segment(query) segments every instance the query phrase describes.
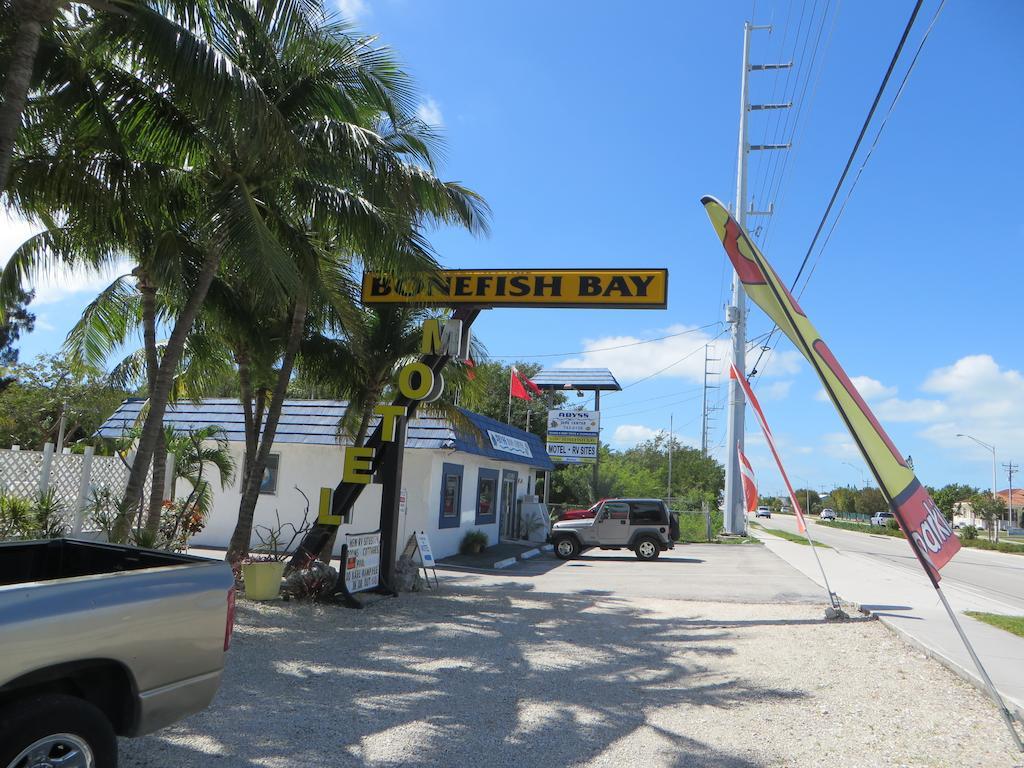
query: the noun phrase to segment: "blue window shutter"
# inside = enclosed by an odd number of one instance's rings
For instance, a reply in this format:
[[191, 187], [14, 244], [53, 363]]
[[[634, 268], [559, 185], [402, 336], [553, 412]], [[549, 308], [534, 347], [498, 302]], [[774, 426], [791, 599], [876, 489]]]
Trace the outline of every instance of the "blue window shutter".
[[[476, 492], [476, 516], [475, 525], [493, 524], [496, 520], [500, 492], [499, 483], [499, 471], [495, 469], [479, 468]], [[481, 494], [486, 483], [489, 487], [489, 496], [485, 499]]]
[[461, 507], [462, 501], [464, 466], [445, 462], [442, 468], [442, 479], [440, 496], [438, 525], [439, 529], [460, 527], [461, 521]]

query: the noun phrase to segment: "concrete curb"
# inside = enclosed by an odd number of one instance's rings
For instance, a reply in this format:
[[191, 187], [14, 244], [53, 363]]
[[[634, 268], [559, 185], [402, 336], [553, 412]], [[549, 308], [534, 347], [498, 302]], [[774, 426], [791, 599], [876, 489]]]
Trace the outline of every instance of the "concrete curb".
[[[862, 613], [873, 617], [903, 641], [941, 664], [958, 676], [978, 689], [989, 699], [990, 695], [986, 686], [974, 670], [968, 668], [910, 634], [903, 629], [889, 622], [886, 616], [879, 615], [875, 612], [857, 605], [857, 609]], [[999, 691], [1000, 696], [1007, 708], [1019, 723], [1024, 724], [1024, 702], [1020, 702]]]
[[501, 569], [506, 568], [515, 564], [518, 562], [517, 558], [511, 557], [495, 562], [492, 567], [496, 569]]
[[535, 548], [521, 553], [519, 556], [519, 560], [526, 560], [540, 555], [541, 553], [540, 549]]

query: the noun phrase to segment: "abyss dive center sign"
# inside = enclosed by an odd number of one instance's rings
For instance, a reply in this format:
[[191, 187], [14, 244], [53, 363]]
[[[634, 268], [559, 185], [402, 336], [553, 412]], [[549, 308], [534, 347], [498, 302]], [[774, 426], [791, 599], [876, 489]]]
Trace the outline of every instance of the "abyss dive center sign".
[[592, 464], [596, 462], [598, 454], [600, 429], [600, 411], [559, 410], [555, 409], [548, 412], [547, 439], [546, 451], [555, 463], [583, 463]]
[[362, 297], [364, 304], [408, 303], [439, 306], [476, 305], [492, 307], [540, 307], [662, 309], [667, 307], [668, 269], [576, 269], [564, 270], [543, 269], [539, 270], [441, 270], [433, 276], [423, 277], [392, 278], [379, 273], [367, 272], [363, 276]]

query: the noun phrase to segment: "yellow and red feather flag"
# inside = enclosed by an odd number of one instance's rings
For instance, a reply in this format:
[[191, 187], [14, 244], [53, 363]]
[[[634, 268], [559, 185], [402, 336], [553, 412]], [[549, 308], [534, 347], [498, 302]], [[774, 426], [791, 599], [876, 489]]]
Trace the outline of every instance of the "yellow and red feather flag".
[[705, 196], [701, 201], [749, 297], [777, 324], [816, 371], [828, 395], [858, 446], [915, 553], [936, 585], [940, 577], [938, 571], [960, 550], [960, 543], [952, 528], [881, 426], [818, 332], [754, 243], [721, 203], [713, 197]]

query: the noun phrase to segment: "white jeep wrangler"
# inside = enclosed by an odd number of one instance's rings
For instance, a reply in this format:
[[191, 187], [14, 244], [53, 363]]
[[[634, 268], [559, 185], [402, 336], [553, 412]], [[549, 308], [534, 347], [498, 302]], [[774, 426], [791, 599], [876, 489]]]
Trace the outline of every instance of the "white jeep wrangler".
[[561, 521], [552, 526], [550, 539], [557, 557], [564, 560], [574, 558], [587, 549], [596, 547], [602, 549], [631, 549], [640, 560], [648, 561], [656, 559], [662, 551], [672, 549], [679, 534], [678, 519], [661, 499], [606, 499], [601, 504], [593, 518]]

